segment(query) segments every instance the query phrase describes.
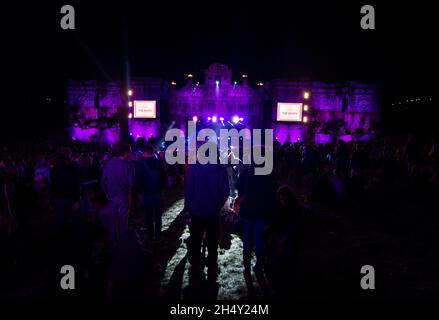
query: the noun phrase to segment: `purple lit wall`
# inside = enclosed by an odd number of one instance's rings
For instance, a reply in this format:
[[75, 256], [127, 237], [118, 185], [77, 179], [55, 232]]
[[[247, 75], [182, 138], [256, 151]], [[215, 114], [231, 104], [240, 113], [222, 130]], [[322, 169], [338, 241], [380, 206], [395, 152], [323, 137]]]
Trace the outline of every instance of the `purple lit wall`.
[[[281, 142], [309, 141], [319, 143], [333, 142], [340, 138], [347, 140], [363, 140], [373, 138], [379, 125], [380, 113], [381, 87], [377, 85], [352, 82], [332, 83], [279, 80], [268, 82], [252, 87], [247, 81], [247, 77], [233, 76], [232, 72], [226, 65], [214, 64], [206, 69], [204, 80], [188, 76], [186, 84], [181, 86], [157, 79], [132, 79], [129, 86], [133, 93], [128, 100], [157, 100], [157, 119], [127, 119], [129, 132], [134, 138], [141, 137], [147, 138], [152, 135], [157, 137], [172, 124], [172, 128], [186, 129], [187, 121], [196, 116], [204, 121], [210, 117], [216, 116], [220, 125], [220, 116], [226, 121], [231, 121], [236, 116], [244, 118], [243, 122], [247, 128], [273, 128], [275, 137]], [[121, 82], [112, 82], [99, 84], [94, 80], [84, 82], [70, 82], [68, 86], [68, 104], [71, 108], [70, 120], [71, 126], [70, 133], [72, 137], [88, 141], [99, 133], [99, 138], [108, 142], [116, 140], [120, 117], [116, 117], [122, 106], [123, 95]], [[298, 122], [279, 122], [276, 118], [277, 102], [287, 102], [308, 104], [309, 110], [302, 113], [310, 121], [306, 123]], [[304, 91], [309, 92], [309, 98], [305, 100]], [[128, 113], [133, 113], [129, 107]], [[103, 128], [100, 132], [96, 128]]]
[[325, 144], [334, 142], [334, 136], [329, 134], [325, 134], [319, 133], [320, 134], [315, 134], [315, 143], [318, 144]]
[[293, 124], [277, 123], [274, 127], [274, 134], [277, 140], [282, 143], [287, 142], [293, 142], [291, 143], [299, 142], [303, 142], [304, 140], [303, 126], [300, 124]]
[[[354, 139], [359, 140], [370, 139], [376, 135], [375, 128], [377, 128], [380, 120], [380, 104], [381, 88], [376, 85], [350, 82], [346, 83], [333, 84], [318, 82], [303, 82], [283, 81], [279, 80], [273, 83], [271, 100], [272, 110], [272, 125], [279, 140], [283, 137], [291, 136], [291, 130], [284, 127], [296, 128], [297, 123], [284, 122], [281, 127], [276, 120], [276, 107], [278, 102], [300, 102], [308, 105], [308, 112], [303, 112], [308, 118], [308, 122], [300, 125], [304, 127], [313, 126], [314, 137], [302, 130], [302, 138], [310, 138], [316, 143], [326, 143], [335, 141], [337, 137], [347, 141]], [[309, 99], [304, 99], [304, 91], [311, 93]]]
[[100, 129], [93, 128], [83, 129], [78, 127], [69, 129], [69, 134], [72, 139], [83, 142], [98, 142], [106, 144], [113, 144], [119, 142], [119, 128], [112, 128], [104, 129], [98, 130]]
[[232, 121], [233, 116], [243, 117], [247, 126], [254, 127], [261, 127], [261, 114], [262, 102], [257, 90], [253, 89], [246, 81], [240, 81], [236, 83], [232, 80], [232, 73], [225, 65], [219, 64], [214, 64], [205, 71], [204, 85], [191, 78], [188, 78], [186, 85], [179, 89], [175, 89], [172, 95], [170, 113], [171, 118], [176, 121], [176, 127], [183, 129], [186, 125], [185, 122], [187, 118], [192, 119], [193, 116], [206, 119], [213, 116], [217, 116], [218, 120], [221, 116], [227, 121]]
[[129, 133], [134, 139], [143, 138], [147, 139], [151, 137], [151, 136], [158, 137], [159, 137], [160, 133], [160, 122], [156, 120], [139, 120], [131, 119], [129, 122]]

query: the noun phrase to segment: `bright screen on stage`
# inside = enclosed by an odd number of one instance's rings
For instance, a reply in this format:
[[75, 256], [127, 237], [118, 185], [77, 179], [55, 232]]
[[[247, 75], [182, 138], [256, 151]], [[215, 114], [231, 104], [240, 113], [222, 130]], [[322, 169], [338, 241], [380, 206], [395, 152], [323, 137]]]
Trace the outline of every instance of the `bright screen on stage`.
[[302, 121], [302, 103], [285, 103], [279, 102], [277, 105], [277, 121], [289, 121], [294, 122], [292, 121], [298, 122]]
[[156, 101], [154, 100], [135, 100], [134, 103], [134, 118], [156, 118]]

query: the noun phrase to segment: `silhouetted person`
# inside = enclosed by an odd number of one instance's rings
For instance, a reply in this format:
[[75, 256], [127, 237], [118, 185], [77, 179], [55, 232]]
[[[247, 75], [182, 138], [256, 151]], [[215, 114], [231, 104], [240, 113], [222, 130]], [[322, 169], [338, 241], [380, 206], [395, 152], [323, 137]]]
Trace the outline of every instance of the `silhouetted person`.
[[78, 168], [70, 159], [71, 151], [67, 148], [62, 148], [55, 157], [54, 164], [50, 171], [49, 186], [50, 194], [57, 220], [62, 223], [67, 221], [69, 219], [74, 218], [74, 214], [80, 207], [79, 200], [80, 202], [80, 185]]
[[134, 165], [131, 161], [127, 159], [130, 149], [128, 145], [117, 145], [112, 151], [112, 158], [108, 160], [103, 172], [102, 181], [102, 187], [109, 201], [110, 211], [112, 213], [102, 218], [108, 234], [108, 244], [111, 250], [117, 239], [125, 233], [128, 227], [129, 207], [131, 193], [135, 180], [135, 170]]
[[407, 164], [407, 168], [410, 173], [410, 169], [411, 171], [412, 166], [418, 162], [420, 157], [420, 146], [417, 140], [414, 136], [410, 136], [406, 145], [405, 150], [405, 156]]
[[147, 228], [148, 238], [149, 241], [159, 241], [160, 239], [162, 223], [162, 192], [166, 183], [166, 179], [165, 170], [163, 162], [155, 157], [153, 146], [145, 146], [144, 157], [140, 161], [141, 164], [140, 169], [141, 181], [139, 183], [143, 197], [143, 201], [145, 212], [145, 219]]
[[252, 252], [255, 251], [257, 259], [255, 266], [255, 272], [262, 289], [266, 291], [264, 271], [266, 256], [266, 243], [265, 234], [275, 208], [276, 198], [276, 182], [274, 174], [264, 175], [255, 175], [254, 166], [242, 173], [237, 182], [236, 187], [238, 191], [238, 195], [242, 198], [240, 210], [240, 214], [243, 218], [244, 223], [243, 234], [243, 252], [244, 274], [249, 291], [253, 290], [251, 279], [251, 260]]
[[268, 250], [269, 254], [268, 261], [270, 278], [276, 294], [281, 298], [287, 298], [290, 296], [298, 261], [300, 242], [303, 236], [304, 228], [302, 209], [290, 186], [283, 185], [277, 190], [277, 208], [273, 222], [270, 226], [268, 232]]
[[349, 151], [346, 142], [340, 139], [338, 143], [335, 155], [335, 166], [337, 171], [341, 177], [346, 178], [348, 174], [349, 166]]
[[0, 240], [3, 240], [1, 236], [3, 231], [9, 232], [10, 229], [14, 220], [12, 209], [11, 196], [10, 191], [8, 187], [8, 172], [5, 162], [0, 159]]
[[219, 234], [220, 212], [226, 201], [229, 195], [229, 188], [228, 175], [224, 166], [220, 164], [207, 164], [203, 165], [198, 163], [193, 165], [189, 165], [187, 177], [187, 181], [185, 193], [185, 211], [189, 212], [191, 223], [190, 223], [189, 260], [196, 271], [200, 268], [201, 245], [203, 238], [205, 232], [208, 252], [208, 256], [206, 260], [206, 265], [213, 270], [217, 267], [217, 250], [219, 239]]

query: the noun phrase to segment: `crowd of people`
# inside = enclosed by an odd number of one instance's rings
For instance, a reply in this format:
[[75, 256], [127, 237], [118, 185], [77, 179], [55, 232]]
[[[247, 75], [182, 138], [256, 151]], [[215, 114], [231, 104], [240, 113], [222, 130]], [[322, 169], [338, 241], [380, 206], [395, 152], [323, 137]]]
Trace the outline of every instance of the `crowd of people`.
[[[306, 205], [312, 201], [337, 208], [354, 199], [359, 200], [370, 190], [381, 190], [404, 181], [418, 191], [436, 193], [439, 189], [439, 145], [434, 141], [426, 141], [411, 137], [407, 140], [385, 139], [363, 142], [345, 142], [341, 140], [334, 144], [319, 145], [299, 143], [274, 143], [274, 171], [269, 175], [254, 175], [254, 165], [167, 165], [164, 152], [147, 143], [140, 145], [119, 144], [108, 148], [100, 145], [75, 143], [61, 146], [51, 144], [14, 146], [0, 150], [0, 233], [4, 256], [12, 265], [15, 258], [10, 248], [21, 227], [29, 220], [39, 218], [52, 223], [59, 230], [81, 228], [84, 219], [96, 222], [104, 234], [105, 242], [102, 255], [111, 258], [123, 249], [122, 244], [130, 229], [130, 213], [142, 211], [147, 236], [140, 245], [149, 248], [160, 245], [161, 238], [164, 190], [178, 187], [180, 180], [184, 191], [185, 203], [183, 213], [187, 218], [191, 233], [188, 250], [191, 273], [201, 273], [206, 265], [209, 273], [218, 273], [217, 253], [222, 217], [231, 215], [243, 242], [243, 275], [250, 295], [255, 292], [252, 276], [253, 252], [256, 259], [253, 269], [260, 287], [264, 295], [284, 295], [292, 286], [303, 234], [306, 230]], [[208, 254], [207, 258], [202, 254], [203, 238]], [[113, 277], [110, 271], [107, 282], [109, 288]]]

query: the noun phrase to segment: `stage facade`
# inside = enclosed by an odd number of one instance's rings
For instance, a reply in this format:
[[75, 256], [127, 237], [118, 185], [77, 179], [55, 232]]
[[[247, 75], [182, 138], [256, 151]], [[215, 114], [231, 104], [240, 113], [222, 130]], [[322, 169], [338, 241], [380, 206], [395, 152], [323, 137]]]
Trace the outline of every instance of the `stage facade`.
[[254, 85], [250, 84], [249, 75], [245, 74], [235, 77], [227, 66], [215, 63], [205, 70], [204, 79], [197, 79], [191, 74], [187, 75], [186, 83], [182, 85], [160, 79], [132, 79], [127, 85], [120, 82], [99, 83], [95, 81], [78, 82], [70, 81], [67, 89], [69, 113], [69, 133], [72, 139], [84, 141], [98, 141], [106, 143], [114, 143], [126, 135], [135, 140], [140, 138], [161, 137], [169, 128], [180, 128], [185, 132], [188, 120], [196, 120], [199, 127], [273, 128], [276, 139], [282, 142], [290, 142], [303, 141], [319, 143], [331, 142], [340, 138], [346, 140], [365, 140], [375, 136], [379, 127], [382, 90], [379, 85], [353, 82], [335, 83], [293, 81], [284, 78], [270, 82], [259, 81]]

